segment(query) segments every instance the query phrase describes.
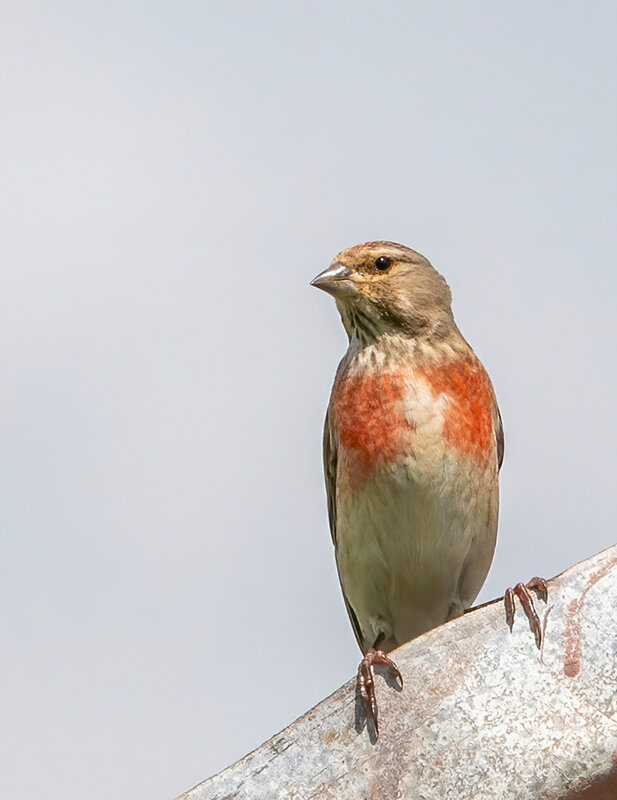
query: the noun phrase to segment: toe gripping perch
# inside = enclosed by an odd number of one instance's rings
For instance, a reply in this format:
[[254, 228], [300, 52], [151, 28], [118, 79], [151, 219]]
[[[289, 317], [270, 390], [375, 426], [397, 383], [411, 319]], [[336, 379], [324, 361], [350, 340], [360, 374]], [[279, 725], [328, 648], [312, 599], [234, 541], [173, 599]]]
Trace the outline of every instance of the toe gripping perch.
[[525, 584], [519, 582], [514, 588], [508, 588], [505, 593], [504, 600], [507, 624], [512, 632], [515, 613], [515, 597], [519, 598], [523, 610], [529, 621], [530, 629], [534, 635], [537, 648], [541, 649], [543, 638], [543, 629], [536, 609], [532, 591], [546, 603], [548, 598], [548, 590], [546, 581], [539, 577], [535, 577]]

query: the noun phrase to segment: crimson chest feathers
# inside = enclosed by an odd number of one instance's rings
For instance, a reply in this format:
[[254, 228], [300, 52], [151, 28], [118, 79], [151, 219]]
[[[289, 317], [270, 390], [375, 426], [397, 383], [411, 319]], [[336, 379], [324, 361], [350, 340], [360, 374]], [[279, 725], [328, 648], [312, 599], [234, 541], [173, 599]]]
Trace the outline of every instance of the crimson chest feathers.
[[479, 361], [466, 359], [446, 364], [396, 372], [383, 372], [346, 377], [336, 386], [331, 403], [332, 419], [339, 438], [339, 459], [344, 455], [343, 464], [349, 489], [358, 490], [368, 483], [378, 469], [402, 462], [415, 456], [418, 448], [430, 445], [432, 431], [441, 433], [442, 439], [481, 468], [486, 468], [495, 457], [496, 445], [494, 399], [489, 379]]

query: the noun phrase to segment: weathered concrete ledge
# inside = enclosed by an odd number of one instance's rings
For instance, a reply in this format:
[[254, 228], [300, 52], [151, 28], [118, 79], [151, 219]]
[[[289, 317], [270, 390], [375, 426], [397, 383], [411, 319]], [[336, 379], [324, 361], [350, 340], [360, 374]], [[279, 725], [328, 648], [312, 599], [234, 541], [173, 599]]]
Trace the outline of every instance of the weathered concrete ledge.
[[617, 545], [576, 566], [550, 581], [548, 605], [537, 603], [546, 634], [542, 652], [537, 651], [525, 617], [518, 607], [512, 635], [506, 627], [502, 602], [494, 601], [399, 648], [394, 655], [406, 682], [400, 693], [379, 677], [377, 687], [380, 710], [380, 737], [375, 743], [360, 724], [353, 680], [242, 760], [182, 795], [180, 800], [327, 800], [358, 800], [400, 798], [415, 800], [613, 800], [617, 799]]

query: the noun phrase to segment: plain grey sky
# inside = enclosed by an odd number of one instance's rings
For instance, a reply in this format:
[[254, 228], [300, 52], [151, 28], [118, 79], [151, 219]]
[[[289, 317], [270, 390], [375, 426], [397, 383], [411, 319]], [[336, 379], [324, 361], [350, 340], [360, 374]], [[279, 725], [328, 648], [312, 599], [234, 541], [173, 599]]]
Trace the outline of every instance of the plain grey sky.
[[0, 794], [4, 797], [170, 798], [253, 749], [353, 675], [359, 655], [340, 597], [327, 523], [321, 468], [321, 426], [333, 374], [346, 342], [333, 302], [307, 284], [341, 248], [379, 237], [404, 242], [428, 256], [452, 284], [456, 319], [494, 379], [507, 435], [497, 556], [480, 599], [498, 596], [510, 584], [538, 573], [547, 577], [615, 542], [616, 271], [617, 13], [612, 2], [481, 2], [29, 2], [0, 5], [0, 235], [1, 279], [0, 320], [2, 475], [0, 578]]

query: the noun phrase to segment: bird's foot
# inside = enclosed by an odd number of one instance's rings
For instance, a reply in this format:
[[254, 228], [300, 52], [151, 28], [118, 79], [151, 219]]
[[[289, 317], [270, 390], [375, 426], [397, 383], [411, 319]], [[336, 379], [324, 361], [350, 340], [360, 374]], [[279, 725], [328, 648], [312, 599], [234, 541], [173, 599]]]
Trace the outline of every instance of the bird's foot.
[[378, 711], [375, 690], [373, 665], [385, 665], [393, 678], [400, 682], [401, 689], [403, 685], [403, 680], [400, 672], [394, 661], [387, 656], [383, 651], [372, 648], [365, 655], [358, 668], [357, 677], [357, 689], [364, 706], [367, 718], [371, 719], [375, 730], [375, 736], [378, 736]]
[[523, 610], [529, 621], [530, 629], [534, 635], [537, 648], [541, 649], [543, 638], [543, 629], [536, 609], [532, 591], [546, 603], [548, 599], [548, 590], [546, 581], [542, 578], [534, 577], [527, 584], [519, 583], [513, 588], [508, 588], [505, 593], [504, 600], [507, 624], [512, 632], [515, 613], [515, 596], [519, 598]]

